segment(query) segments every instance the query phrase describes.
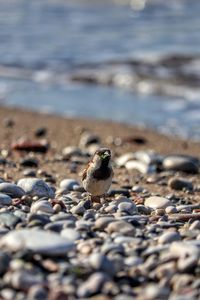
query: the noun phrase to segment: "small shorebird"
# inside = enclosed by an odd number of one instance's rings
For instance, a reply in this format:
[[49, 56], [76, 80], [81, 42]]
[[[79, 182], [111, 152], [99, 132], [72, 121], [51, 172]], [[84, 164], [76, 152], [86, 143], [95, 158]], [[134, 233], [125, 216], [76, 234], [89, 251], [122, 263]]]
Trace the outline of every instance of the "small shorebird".
[[112, 183], [113, 171], [111, 164], [111, 152], [109, 149], [105, 148], [101, 148], [95, 152], [92, 158], [83, 172], [82, 179], [83, 186], [86, 191], [91, 194], [91, 200], [96, 200], [100, 198], [100, 196], [104, 196], [110, 187], [111, 183]]

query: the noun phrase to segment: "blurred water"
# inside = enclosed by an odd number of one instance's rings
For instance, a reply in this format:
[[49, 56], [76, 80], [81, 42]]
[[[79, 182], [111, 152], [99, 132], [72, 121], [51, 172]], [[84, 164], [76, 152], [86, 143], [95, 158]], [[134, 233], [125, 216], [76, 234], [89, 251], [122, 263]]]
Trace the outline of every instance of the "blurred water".
[[[148, 0], [143, 10], [137, 12], [132, 8], [134, 1], [78, 0], [74, 1], [62, 0], [0, 0], [0, 66], [4, 67], [0, 73], [0, 95], [2, 102], [8, 105], [20, 106], [33, 109], [49, 111], [69, 115], [118, 120], [135, 124], [143, 124], [164, 131], [200, 139], [199, 123], [200, 101], [200, 95], [199, 91], [185, 93], [184, 97], [180, 96], [174, 97], [160, 95], [144, 94], [113, 87], [73, 83], [69, 81], [67, 75], [75, 70], [82, 69], [82, 66], [89, 64], [105, 63], [111, 60], [144, 59], [170, 54], [200, 55], [200, 0]], [[200, 70], [196, 64], [191, 65], [188, 71], [200, 75]]]

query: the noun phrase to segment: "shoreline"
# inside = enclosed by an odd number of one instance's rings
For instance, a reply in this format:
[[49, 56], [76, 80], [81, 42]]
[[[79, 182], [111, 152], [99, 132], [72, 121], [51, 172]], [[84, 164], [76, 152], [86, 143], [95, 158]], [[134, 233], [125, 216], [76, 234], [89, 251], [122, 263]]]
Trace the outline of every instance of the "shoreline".
[[[132, 125], [121, 122], [95, 119], [91, 119], [61, 116], [57, 114], [33, 111], [16, 107], [4, 106], [0, 105], [0, 118], [2, 122], [2, 128], [4, 132], [0, 133], [1, 143], [4, 139], [5, 131], [9, 131], [9, 137], [5, 143], [11, 142], [20, 137], [20, 134], [25, 134], [26, 132], [30, 135], [34, 136], [34, 131], [39, 127], [49, 127], [47, 138], [53, 138], [58, 145], [57, 145], [59, 149], [64, 146], [78, 144], [79, 138], [81, 131], [88, 129], [89, 131], [101, 136], [105, 145], [112, 144], [108, 137], [121, 138], [125, 140], [123, 147], [127, 150], [131, 149], [133, 151], [147, 149], [153, 149], [161, 154], [178, 153], [181, 151], [184, 154], [199, 155], [200, 141], [192, 140], [160, 133], [155, 130]], [[3, 124], [6, 119], [13, 119], [14, 123], [12, 130], [13, 132]], [[140, 138], [144, 139], [144, 143], [136, 140]]]

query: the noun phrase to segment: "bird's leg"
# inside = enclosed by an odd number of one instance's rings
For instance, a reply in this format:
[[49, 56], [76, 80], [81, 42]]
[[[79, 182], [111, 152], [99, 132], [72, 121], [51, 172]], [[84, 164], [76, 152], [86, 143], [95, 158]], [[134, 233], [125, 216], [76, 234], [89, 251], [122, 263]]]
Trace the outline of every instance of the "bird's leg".
[[106, 194], [103, 194], [101, 197], [101, 202], [100, 200], [101, 204], [103, 204], [107, 202]]
[[100, 196], [95, 196], [91, 195], [91, 198], [90, 198], [92, 202], [100, 203]]

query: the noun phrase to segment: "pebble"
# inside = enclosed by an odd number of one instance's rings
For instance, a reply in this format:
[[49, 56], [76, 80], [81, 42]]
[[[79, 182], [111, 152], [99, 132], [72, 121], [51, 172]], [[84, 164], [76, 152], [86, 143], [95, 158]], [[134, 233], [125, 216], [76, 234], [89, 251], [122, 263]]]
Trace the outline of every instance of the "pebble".
[[91, 296], [96, 294], [102, 290], [103, 286], [109, 279], [108, 275], [104, 273], [99, 272], [95, 272], [97, 273], [94, 273], [85, 281], [80, 285], [79, 285], [77, 290], [77, 294], [79, 298], [91, 297]]
[[23, 176], [28, 177], [36, 177], [36, 171], [32, 169], [25, 169], [23, 172]]
[[136, 214], [138, 213], [137, 206], [133, 203], [129, 203], [123, 202], [119, 204], [118, 207], [118, 211], [120, 212], [124, 212], [124, 213], [132, 215], [132, 214]]
[[9, 205], [13, 204], [12, 203], [12, 198], [8, 195], [1, 193], [0, 194], [0, 206]]
[[63, 179], [60, 183], [60, 189], [67, 192], [68, 191], [73, 191], [74, 189], [75, 188], [80, 186], [79, 182], [77, 180], [69, 179]]
[[11, 212], [1, 212], [0, 215], [0, 224], [9, 228], [14, 228], [21, 220], [22, 219], [16, 216], [16, 215]]
[[77, 205], [72, 207], [71, 212], [72, 214], [83, 215], [84, 214], [86, 209], [85, 209], [84, 205], [84, 201], [81, 202]]
[[182, 241], [183, 242], [176, 242], [172, 243], [169, 249], [171, 254], [176, 256], [179, 257], [185, 257], [194, 256], [199, 257], [200, 253], [200, 248], [196, 245], [192, 244], [192, 243], [190, 244], [186, 242]]
[[6, 252], [0, 251], [0, 276], [1, 276], [6, 272], [9, 267], [9, 264], [11, 260], [11, 258]]
[[110, 234], [112, 234], [114, 232], [120, 233], [126, 236], [134, 236], [135, 234], [135, 229], [130, 223], [123, 221], [117, 221], [109, 223], [105, 230]]
[[20, 187], [13, 183], [3, 182], [4, 183], [0, 183], [0, 193], [2, 193], [8, 195], [12, 198], [20, 198], [25, 195], [25, 191]]
[[189, 228], [189, 230], [200, 230], [200, 221], [199, 220], [195, 220], [194, 223], [193, 221]]
[[5, 247], [9, 250], [14, 252], [22, 250], [29, 250], [37, 254], [53, 256], [66, 255], [68, 251], [73, 248], [73, 243], [65, 238], [62, 237], [56, 233], [48, 232], [41, 230], [23, 229], [18, 230], [14, 230], [7, 234], [1, 239], [0, 244]]
[[173, 214], [178, 212], [176, 207], [174, 206], [168, 206], [165, 208], [165, 212], [168, 214]]
[[43, 285], [45, 284], [45, 282], [42, 274], [38, 272], [29, 270], [19, 270], [12, 272], [12, 274], [10, 280], [10, 284], [16, 289], [20, 289], [28, 291], [30, 288], [31, 287], [38, 284]]
[[165, 244], [172, 243], [172, 242], [181, 240], [181, 237], [179, 233], [177, 232], [164, 232], [160, 237], [159, 235], [158, 242], [160, 244]]
[[54, 212], [54, 210], [50, 203], [46, 200], [41, 200], [34, 202], [31, 206], [31, 208], [30, 212], [33, 213], [42, 213], [53, 214]]
[[80, 233], [74, 229], [70, 228], [64, 228], [61, 232], [61, 236], [68, 239], [69, 240], [73, 242], [74, 242], [80, 239], [81, 237]]
[[34, 158], [29, 157], [27, 158], [23, 158], [20, 162], [20, 166], [25, 167], [30, 167], [34, 168], [33, 167], [37, 168], [39, 163], [38, 164], [38, 160]]
[[144, 204], [144, 205], [153, 209], [167, 208], [165, 207], [170, 206], [172, 205], [172, 204], [170, 200], [164, 197], [155, 196], [151, 196], [151, 197], [146, 198]]
[[31, 287], [30, 286], [30, 290], [29, 288], [27, 299], [30, 300], [47, 300], [48, 298], [48, 294], [46, 289], [41, 285], [35, 285]]
[[181, 190], [185, 189], [189, 190], [193, 190], [193, 186], [192, 182], [183, 178], [175, 177], [171, 178], [170, 178], [168, 182], [168, 186], [173, 189], [176, 190]]
[[65, 147], [62, 151], [63, 157], [66, 159], [68, 159], [72, 157], [73, 156], [82, 156], [82, 152], [80, 148], [73, 146], [69, 146]]
[[135, 158], [135, 154], [132, 152], [128, 153], [122, 155], [116, 159], [116, 164], [120, 167], [125, 166], [126, 163], [130, 160], [134, 160]]
[[115, 219], [112, 217], [103, 216], [103, 217], [98, 218], [95, 222], [95, 227], [96, 229], [103, 230], [107, 227], [109, 223], [113, 222]]
[[156, 169], [154, 165], [148, 165], [142, 162], [135, 160], [129, 160], [125, 165], [126, 169], [129, 170], [136, 170], [143, 174], [148, 174], [152, 173], [156, 171]]
[[101, 271], [112, 276], [115, 274], [115, 268], [112, 262], [107, 257], [107, 256], [100, 253], [95, 253], [91, 255], [90, 255], [89, 259], [89, 263], [92, 268], [97, 271]]
[[183, 155], [171, 155], [166, 157], [165, 157], [163, 161], [163, 166], [165, 170], [182, 171], [182, 172], [191, 173], [198, 173], [199, 167], [199, 160], [191, 156]]
[[45, 197], [52, 198], [54, 197], [54, 193], [52, 189], [42, 180], [37, 178], [23, 178], [18, 181], [17, 185], [24, 190], [26, 194], [32, 196], [36, 196], [40, 198]]
[[132, 187], [132, 191], [136, 193], [142, 193], [144, 189], [143, 187], [136, 185]]
[[162, 156], [158, 154], [153, 150], [148, 150], [144, 151], [139, 151], [135, 152], [135, 155], [134, 153], [136, 159], [148, 165], [153, 164], [160, 164], [162, 162], [163, 158]]

